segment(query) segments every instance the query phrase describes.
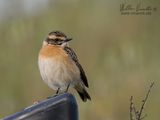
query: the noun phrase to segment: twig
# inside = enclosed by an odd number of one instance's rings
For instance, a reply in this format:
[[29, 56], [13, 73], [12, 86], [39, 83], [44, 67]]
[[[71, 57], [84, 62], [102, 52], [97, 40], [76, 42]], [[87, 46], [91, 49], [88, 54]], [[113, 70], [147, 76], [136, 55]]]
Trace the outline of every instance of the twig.
[[130, 101], [130, 120], [134, 120], [133, 115], [133, 96], [131, 96]]
[[152, 86], [153, 88], [154, 82], [152, 82], [146, 95], [144, 100], [142, 100], [142, 104], [140, 110], [138, 117], [138, 120], [141, 120], [141, 116], [145, 105], [150, 93]]
[[139, 110], [138, 112], [134, 106], [133, 108], [136, 120], [138, 120]]
[[149, 88], [145, 97], [142, 101], [142, 106], [141, 104], [140, 110], [136, 110], [136, 109], [135, 105], [134, 107], [133, 96], [131, 96], [130, 101], [130, 120], [140, 120], [144, 119], [147, 115], [146, 113], [143, 117], [141, 117], [144, 109], [144, 107], [146, 103], [152, 88], [154, 84], [154, 82], [152, 82]]
[[135, 120], [136, 119], [137, 120], [139, 112], [137, 111], [134, 105], [133, 100], [133, 96], [131, 96], [130, 101], [130, 120]]

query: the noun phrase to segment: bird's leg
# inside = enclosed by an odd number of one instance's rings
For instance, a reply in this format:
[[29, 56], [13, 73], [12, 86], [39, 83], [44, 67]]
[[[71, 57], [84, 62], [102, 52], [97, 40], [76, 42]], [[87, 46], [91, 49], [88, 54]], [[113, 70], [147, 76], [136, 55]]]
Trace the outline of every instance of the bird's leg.
[[61, 88], [58, 88], [55, 95], [53, 95], [46, 98], [49, 99], [50, 99], [50, 98], [58, 96], [60, 89]]
[[57, 95], [59, 94], [60, 88], [58, 88], [56, 92], [56, 96]]
[[65, 93], [67, 93], [69, 88], [70, 84], [68, 84], [66, 89]]

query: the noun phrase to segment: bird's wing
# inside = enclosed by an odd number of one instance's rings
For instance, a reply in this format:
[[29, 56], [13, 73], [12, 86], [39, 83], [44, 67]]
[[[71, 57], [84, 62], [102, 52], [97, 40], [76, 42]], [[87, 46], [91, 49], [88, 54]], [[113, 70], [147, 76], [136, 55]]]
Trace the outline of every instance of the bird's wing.
[[78, 61], [78, 60], [77, 56], [73, 50], [74, 49], [72, 49], [69, 47], [65, 47], [64, 49], [66, 52], [70, 57], [76, 64], [80, 71], [80, 75], [83, 82], [86, 87], [89, 87], [88, 83], [87, 78], [84, 71], [82, 67]]

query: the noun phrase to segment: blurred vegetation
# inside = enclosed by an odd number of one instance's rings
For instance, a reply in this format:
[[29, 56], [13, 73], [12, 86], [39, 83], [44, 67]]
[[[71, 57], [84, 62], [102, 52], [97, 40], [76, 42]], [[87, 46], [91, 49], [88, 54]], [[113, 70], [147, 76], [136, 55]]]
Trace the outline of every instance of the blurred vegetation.
[[[131, 95], [138, 97], [133, 100], [138, 101], [144, 97], [147, 87], [151, 81], [155, 80], [155, 86], [151, 94], [146, 107], [145, 110], [148, 115], [146, 120], [155, 120], [160, 118], [159, 110], [160, 106], [159, 102], [160, 98], [159, 92], [160, 90], [159, 82], [160, 76], [160, 24], [160, 0], [145, 1], [143, 4], [154, 6], [158, 9], [150, 15], [121, 15], [119, 9], [124, 0], [118, 1], [92, 0], [88, 1], [82, 0], [50, 0], [46, 1], [45, 6], [41, 5], [42, 9], [40, 9], [37, 2], [37, 9], [33, 9], [29, 12], [26, 12], [22, 3], [27, 0], [16, 0], [10, 1], [10, 5], [2, 15], [0, 20], [0, 118], [18, 111], [27, 106], [32, 104], [34, 101], [44, 99], [54, 93], [41, 79], [38, 68], [37, 61], [38, 53], [43, 40], [50, 31], [59, 29], [74, 39], [70, 44], [78, 54], [80, 61], [86, 72], [90, 86], [89, 91], [92, 98], [92, 102], [83, 103], [75, 91], [71, 90], [76, 96], [79, 105], [80, 119], [83, 120], [129, 120], [129, 100]], [[127, 1], [135, 4], [139, 1], [135, 0], [136, 1]]]

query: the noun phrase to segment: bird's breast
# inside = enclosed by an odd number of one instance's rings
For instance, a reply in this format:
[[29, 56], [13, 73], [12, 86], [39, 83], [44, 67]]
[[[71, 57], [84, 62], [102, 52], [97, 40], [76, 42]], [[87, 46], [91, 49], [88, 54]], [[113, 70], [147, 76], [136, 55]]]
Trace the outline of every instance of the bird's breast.
[[66, 86], [66, 84], [75, 80], [79, 80], [80, 78], [80, 72], [78, 68], [74, 62], [74, 61], [70, 59], [63, 49], [64, 48], [58, 48], [50, 46], [46, 47], [43, 47], [40, 52], [39, 55], [39, 66], [41, 75], [43, 79], [51, 88], [55, 88], [55, 86]]
[[45, 58], [55, 58], [53, 59], [57, 58], [56, 59], [60, 58], [64, 58], [63, 59], [67, 57], [68, 56], [63, 49], [64, 48], [62, 48], [58, 46], [47, 45], [43, 47], [42, 48], [40, 51], [39, 56]]

